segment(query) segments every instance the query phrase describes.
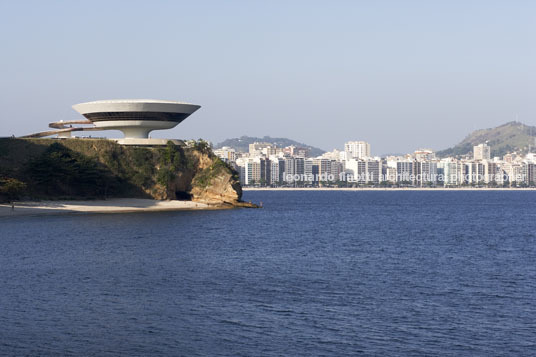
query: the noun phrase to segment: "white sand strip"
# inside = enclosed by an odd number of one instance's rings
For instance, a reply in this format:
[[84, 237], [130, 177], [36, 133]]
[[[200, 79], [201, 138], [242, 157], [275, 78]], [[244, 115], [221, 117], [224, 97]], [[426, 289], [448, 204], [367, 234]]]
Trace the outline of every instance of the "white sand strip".
[[445, 188], [444, 187], [438, 188], [429, 188], [425, 187], [421, 188], [412, 187], [406, 188], [403, 187], [397, 188], [361, 187], [357, 188], [339, 188], [319, 187], [315, 188], [309, 187], [303, 188], [281, 187], [276, 188], [258, 187], [260, 188], [252, 187], [243, 187], [242, 191], [532, 191], [536, 190], [534, 187], [528, 188], [479, 188], [467, 187]]
[[123, 199], [118, 199], [83, 201], [51, 201], [29, 202], [15, 202], [13, 210], [11, 205], [5, 204], [0, 204], [0, 217], [20, 215], [40, 215], [70, 213], [114, 213], [137, 212], [162, 211], [193, 210], [201, 210], [221, 208], [203, 203], [187, 201], [177, 201], [173, 200], [167, 201], [161, 201], [149, 199], [134, 199], [127, 198]]

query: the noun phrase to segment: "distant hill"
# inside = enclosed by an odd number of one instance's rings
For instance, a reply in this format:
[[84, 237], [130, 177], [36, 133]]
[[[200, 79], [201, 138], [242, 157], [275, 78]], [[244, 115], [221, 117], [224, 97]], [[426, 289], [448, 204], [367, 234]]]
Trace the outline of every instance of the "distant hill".
[[314, 157], [321, 155], [326, 152], [321, 149], [302, 143], [286, 138], [273, 138], [268, 136], [260, 137], [255, 137], [244, 136], [237, 138], [227, 139], [220, 143], [215, 146], [215, 148], [220, 148], [225, 146], [234, 148], [235, 150], [243, 152], [249, 152], [249, 144], [256, 142], [265, 142], [270, 143], [282, 148], [288, 146], [293, 145], [297, 147], [308, 148], [310, 151], [310, 155]]
[[522, 123], [513, 121], [494, 128], [484, 129], [474, 131], [458, 144], [453, 147], [437, 152], [437, 155], [441, 157], [454, 156], [460, 156], [473, 152], [473, 146], [483, 143], [487, 143], [491, 148], [491, 156], [501, 156], [509, 152], [527, 152], [529, 144], [535, 147], [536, 127], [526, 125]]

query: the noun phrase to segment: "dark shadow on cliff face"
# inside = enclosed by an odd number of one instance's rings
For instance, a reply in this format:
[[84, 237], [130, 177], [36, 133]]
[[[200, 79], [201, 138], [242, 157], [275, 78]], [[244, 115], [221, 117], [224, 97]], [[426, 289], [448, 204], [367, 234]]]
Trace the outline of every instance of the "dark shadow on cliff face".
[[4, 139], [0, 141], [0, 167], [4, 176], [16, 178], [26, 184], [27, 188], [24, 194], [25, 198], [46, 199], [82, 199], [114, 197], [133, 197], [146, 198], [150, 197], [143, 190], [132, 183], [127, 179], [114, 174], [108, 167], [97, 159], [72, 150], [68, 148], [58, 141], [53, 140], [47, 141], [41, 140], [33, 142], [32, 140]]
[[40, 156], [29, 161], [26, 169], [33, 194], [37, 196], [53, 197], [86, 198], [127, 197], [149, 197], [145, 192], [124, 178], [117, 176], [106, 166], [95, 159], [74, 151], [59, 143], [52, 143]]
[[238, 197], [237, 201], [241, 201], [243, 192], [239, 181], [235, 181], [232, 183], [232, 187], [237, 193]]

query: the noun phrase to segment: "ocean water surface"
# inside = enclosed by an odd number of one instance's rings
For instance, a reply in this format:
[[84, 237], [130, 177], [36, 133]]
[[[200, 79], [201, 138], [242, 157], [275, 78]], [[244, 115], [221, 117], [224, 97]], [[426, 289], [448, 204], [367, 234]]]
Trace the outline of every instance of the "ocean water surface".
[[536, 192], [504, 191], [373, 192], [309, 191], [279, 192], [247, 191], [244, 199], [263, 203], [265, 208], [198, 212], [169, 212], [0, 218], [0, 355], [12, 356], [277, 356], [424, 355], [456, 356], [534, 355], [536, 351]]

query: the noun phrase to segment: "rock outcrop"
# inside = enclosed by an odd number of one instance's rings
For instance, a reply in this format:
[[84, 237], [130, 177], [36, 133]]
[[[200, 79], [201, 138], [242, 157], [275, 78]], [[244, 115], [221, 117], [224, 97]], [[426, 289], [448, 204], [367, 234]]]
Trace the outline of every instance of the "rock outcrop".
[[72, 139], [63, 140], [45, 139], [11, 139], [0, 139], [0, 178], [15, 178], [26, 185], [25, 198], [42, 199], [83, 199], [117, 197], [141, 197], [162, 200], [191, 200], [215, 205], [244, 206], [241, 201], [242, 192], [237, 172], [213, 154], [209, 146], [204, 141], [192, 142], [186, 146], [177, 146], [170, 142], [164, 147], [143, 147], [121, 146], [110, 140]]

